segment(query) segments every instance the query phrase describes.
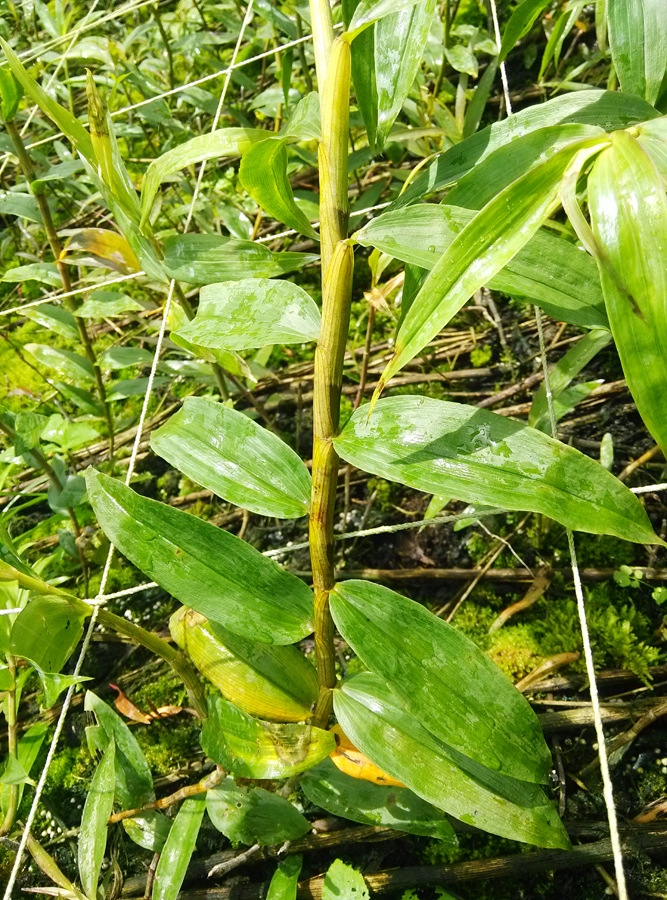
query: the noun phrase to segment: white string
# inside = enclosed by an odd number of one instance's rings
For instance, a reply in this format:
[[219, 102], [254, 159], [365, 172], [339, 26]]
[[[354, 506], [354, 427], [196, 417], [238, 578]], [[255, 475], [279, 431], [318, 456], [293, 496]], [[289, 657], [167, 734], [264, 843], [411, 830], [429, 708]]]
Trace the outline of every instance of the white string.
[[[613, 786], [609, 768], [605, 738], [600, 708], [595, 669], [581, 580], [572, 529], [566, 529], [573, 579], [591, 698], [603, 786], [603, 794], [608, 818], [619, 900], [628, 900], [623, 858], [613, 793]], [[544, 380], [552, 435], [556, 438], [557, 430], [546, 353], [540, 309], [536, 306], [535, 310]]]
[[91, 283], [83, 287], [66, 292], [57, 294], [50, 294], [44, 295], [41, 299], [27, 303], [5, 310], [0, 311], [0, 316], [4, 316], [20, 312], [26, 309], [48, 303], [55, 303], [69, 297], [83, 293], [90, 292], [109, 286], [117, 284], [140, 277], [146, 274], [143, 270], [137, 272], [100, 282]]
[[[12, 892], [39, 805], [42, 793], [71, 702], [76, 684], [73, 684], [68, 688], [40, 778], [35, 789], [35, 793], [3, 899], [11, 900]], [[145, 394], [143, 407], [136, 434], [125, 482], [128, 486], [133, 472], [151, 394], [154, 377], [158, 362], [172, 298], [176, 282], [172, 279], [166, 301], [150, 374]], [[100, 605], [98, 601], [93, 607], [89, 623], [74, 671], [74, 678], [79, 675], [90, 643], [97, 618]], [[252, 17], [252, 12], [254, 0], [249, 1], [233, 54], [232, 62], [238, 54], [246, 27]], [[104, 569], [97, 600], [103, 593], [115, 548], [111, 543]], [[185, 229], [189, 226], [201, 183], [202, 172], [206, 164], [205, 160], [201, 166], [198, 180], [192, 199]], [[230, 79], [231, 71], [229, 71], [220, 97], [212, 131], [216, 126], [222, 108]]]
[[[512, 115], [512, 109], [505, 63], [504, 61], [499, 64], [506, 110], [507, 115]], [[495, 0], [490, 0], [490, 4], [494, 26], [495, 39], [498, 49], [499, 54], [502, 43]]]
[[667, 489], [667, 483], [661, 483], [652, 485], [630, 488], [631, 492], [638, 494], [661, 491]]

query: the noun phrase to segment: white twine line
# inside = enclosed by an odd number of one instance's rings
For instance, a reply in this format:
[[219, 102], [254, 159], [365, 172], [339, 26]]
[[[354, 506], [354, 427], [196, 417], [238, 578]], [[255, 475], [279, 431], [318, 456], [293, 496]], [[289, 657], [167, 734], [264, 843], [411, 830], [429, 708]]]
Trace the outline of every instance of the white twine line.
[[[76, 684], [71, 684], [67, 691], [43, 769], [35, 793], [4, 896], [4, 900], [11, 900], [12, 893], [39, 804], [43, 790], [71, 702]], [[176, 282], [172, 279], [166, 301], [150, 374], [145, 394], [143, 407], [136, 434], [125, 482], [128, 486], [132, 476], [151, 394], [154, 376], [157, 367], [171, 302]], [[103, 593], [115, 548], [112, 542], [110, 546], [99, 589], [97, 602], [93, 607], [89, 623], [74, 671], [74, 678], [79, 675], [91, 640], [99, 609], [99, 598]], [[252, 16], [253, 0], [249, 0], [246, 12], [235, 47], [232, 59], [235, 59], [239, 51], [246, 27]], [[202, 171], [207, 164], [203, 161], [186, 224], [186, 230], [191, 220], [201, 181]], [[232, 72], [228, 72], [214, 121], [214, 130], [222, 108]]]
[[[499, 63], [507, 116], [512, 114], [512, 109], [505, 63], [504, 61]], [[502, 43], [495, 0], [490, 0], [490, 4], [494, 26], [495, 39], [497, 44], [499, 55]]]
[[667, 489], [667, 483], [661, 483], [652, 485], [630, 488], [631, 492], [638, 494], [661, 491]]
[[26, 309], [41, 305], [45, 303], [55, 303], [69, 297], [83, 293], [90, 292], [123, 282], [138, 278], [146, 274], [143, 270], [137, 272], [100, 282], [88, 284], [84, 287], [78, 288], [64, 293], [44, 295], [41, 299], [0, 311], [0, 316], [4, 316], [20, 312]]
[[[588, 627], [583, 590], [577, 560], [573, 531], [567, 527], [566, 531], [571, 561], [573, 579], [591, 698], [603, 786], [603, 794], [608, 818], [619, 900], [628, 900], [623, 858], [613, 793], [613, 786], [609, 768], [604, 731], [600, 709], [594, 662]], [[545, 346], [540, 309], [536, 305], [535, 310], [544, 379], [552, 436], [556, 437], [557, 431]]]

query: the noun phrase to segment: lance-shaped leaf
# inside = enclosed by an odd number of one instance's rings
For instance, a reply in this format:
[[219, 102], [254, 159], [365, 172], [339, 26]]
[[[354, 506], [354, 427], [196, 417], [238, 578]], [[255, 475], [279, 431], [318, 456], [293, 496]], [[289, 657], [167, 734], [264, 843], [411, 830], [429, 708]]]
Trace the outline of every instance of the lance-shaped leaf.
[[555, 810], [539, 786], [491, 771], [438, 740], [407, 712], [380, 678], [369, 673], [352, 677], [334, 692], [334, 709], [345, 733], [379, 765], [428, 802], [466, 823], [498, 835], [540, 846], [569, 848], [569, 840]]
[[447, 205], [479, 210], [497, 194], [530, 169], [541, 164], [556, 152], [579, 140], [604, 136], [604, 129], [588, 124], [571, 123], [546, 127], [512, 139], [508, 144], [497, 149], [460, 179], [446, 197]]
[[[540, 229], [488, 283], [489, 287], [515, 296], [525, 297], [536, 303], [555, 319], [586, 327], [609, 328], [597, 268], [590, 256], [570, 242]], [[410, 265], [431, 270], [461, 231], [474, 217], [474, 211], [448, 205], [422, 204], [385, 213], [375, 218], [353, 236], [363, 246], [373, 246]], [[406, 290], [404, 286], [402, 309], [406, 301]]]
[[145, 226], [151, 211], [155, 197], [161, 184], [186, 167], [208, 160], [228, 156], [239, 156], [246, 152], [256, 142], [266, 140], [266, 131], [261, 129], [243, 128], [223, 128], [196, 137], [173, 148], [160, 156], [149, 165], [142, 185], [141, 202], [141, 227]]
[[486, 205], [457, 236], [433, 268], [405, 317], [398, 332], [394, 354], [382, 375], [374, 396], [375, 400], [388, 380], [420, 351], [449, 321], [474, 292], [496, 275], [528, 241], [558, 204], [558, 192], [564, 172], [576, 151], [596, 147], [599, 139], [593, 138], [572, 144], [514, 182]]
[[104, 857], [107, 835], [107, 823], [113, 807], [115, 784], [114, 762], [115, 758], [115, 744], [112, 738], [106, 749], [101, 761], [96, 770], [87, 793], [81, 821], [78, 845], [78, 865], [82, 888], [87, 897], [92, 898], [96, 897], [99, 875]]
[[300, 838], [310, 830], [310, 824], [300, 812], [285, 798], [260, 788], [247, 789], [236, 785], [232, 778], [227, 778], [223, 782], [207, 792], [206, 799], [207, 812], [214, 826], [234, 843], [241, 843], [249, 845], [257, 843], [264, 846], [271, 846]]
[[25, 350], [39, 363], [54, 371], [63, 378], [77, 382], [94, 382], [94, 374], [92, 366], [88, 359], [78, 354], [56, 348], [49, 345], [34, 343], [25, 344]]
[[4, 123], [11, 120], [15, 117], [23, 92], [22, 87], [7, 68], [4, 66], [0, 68], [0, 115]]
[[593, 89], [557, 97], [545, 103], [536, 104], [489, 126], [446, 151], [421, 172], [394, 203], [394, 208], [407, 205], [424, 196], [454, 184], [497, 149], [538, 129], [560, 124], [577, 123], [592, 125], [610, 131], [654, 118], [660, 114], [650, 104], [638, 97], [622, 93], [601, 91]]
[[335, 749], [335, 740], [332, 734], [309, 724], [275, 723], [254, 718], [216, 694], [209, 696], [208, 706], [209, 714], [202, 728], [201, 739], [202, 748], [209, 757], [238, 777], [258, 779], [285, 778], [310, 768], [323, 760]]
[[302, 287], [285, 280], [272, 280], [268, 278], [254, 278], [206, 285], [200, 292], [200, 302], [195, 318], [180, 328], [178, 333], [193, 343], [212, 349], [241, 350], [266, 346], [273, 343], [288, 344], [316, 340], [320, 333], [321, 319], [318, 307]]
[[142, 847], [155, 853], [161, 853], [173, 822], [157, 810], [148, 810], [143, 813], [133, 817], [121, 820], [124, 830], [133, 842]]
[[513, 12], [504, 30], [498, 61], [502, 62], [518, 41], [528, 33], [539, 15], [550, 4], [551, 0], [523, 0]]
[[156, 900], [177, 900], [195, 846], [206, 804], [206, 798], [204, 794], [184, 800], [175, 818], [161, 853], [156, 870], [152, 896]]
[[[320, 98], [316, 91], [311, 91], [297, 105], [288, 123], [281, 128], [279, 136], [290, 141], [298, 141], [321, 140], [321, 134]], [[266, 140], [266, 132], [262, 131], [262, 137]]]
[[415, 396], [403, 396], [382, 400], [369, 418], [367, 406], [357, 410], [334, 442], [338, 455], [362, 470], [428, 492], [455, 498], [469, 503], [540, 512], [575, 530], [613, 535], [632, 541], [651, 544], [660, 543], [640, 502], [626, 487], [594, 460], [532, 428], [506, 417], [470, 406]]
[[115, 795], [123, 808], [136, 808], [154, 799], [153, 782], [150, 769], [136, 739], [128, 727], [114, 710], [92, 692], [88, 691], [85, 696], [84, 707], [86, 711], [94, 713], [98, 724], [87, 728], [86, 733], [90, 752], [97, 750], [105, 752], [110, 740], [115, 744]]
[[41, 325], [73, 341], [78, 341], [80, 337], [74, 316], [67, 310], [62, 307], [51, 304], [45, 304], [26, 310], [26, 316]]
[[416, 4], [419, 0], [360, 0], [348, 25], [345, 36], [346, 40], [351, 41], [363, 30], [378, 20], [405, 9], [409, 9]]
[[[16, 758], [23, 771], [28, 775], [38, 756], [48, 730], [48, 724], [44, 722], [38, 722], [30, 727], [21, 738], [18, 744]], [[11, 786], [3, 783], [0, 786], [0, 816], [4, 820], [11, 801]], [[20, 806], [25, 784], [19, 784], [17, 788], [18, 792], [17, 805]]]
[[524, 697], [489, 658], [458, 630], [429, 612], [425, 607], [387, 588], [369, 582], [352, 580], [339, 583], [330, 595], [331, 613], [341, 634], [367, 667], [387, 682], [410, 714], [439, 739], [488, 768], [527, 781], [538, 783], [546, 782], [552, 763], [537, 717]]
[[85, 259], [76, 259], [80, 263], [88, 262], [93, 265], [101, 264], [109, 268], [122, 273], [135, 272], [139, 271], [141, 267], [135, 254], [125, 237], [110, 229], [96, 228], [84, 228], [77, 231], [68, 238], [65, 250], [67, 254], [74, 250], [80, 250], [90, 255]]
[[667, 450], [667, 268], [664, 261], [667, 244], [667, 198], [660, 176], [648, 155], [628, 132], [617, 132], [612, 137], [612, 146], [597, 159], [588, 181], [589, 208], [594, 235], [606, 258], [597, 253], [603, 289], [612, 331], [627, 382], [641, 417], [663, 451]]
[[344, 774], [329, 760], [301, 776], [300, 786], [310, 801], [335, 816], [363, 824], [390, 827], [403, 832], [437, 838], [455, 846], [457, 842], [453, 829], [441, 810], [424, 801], [407, 788], [380, 785]]
[[164, 241], [164, 266], [170, 277], [191, 283], [207, 284], [249, 278], [271, 278], [299, 269], [318, 260], [317, 255], [287, 251], [274, 253], [262, 244], [214, 235], [195, 235], [172, 235]]
[[267, 643], [288, 644], [300, 640], [312, 631], [313, 595], [305, 583], [243, 541], [221, 529], [185, 512], [140, 496], [120, 482], [89, 469], [86, 474], [90, 502], [105, 533], [119, 550], [142, 571], [184, 604], [237, 633]]
[[187, 398], [181, 410], [171, 416], [167, 423], [151, 435], [151, 448], [195, 482], [209, 489], [222, 498], [259, 514], [284, 518], [297, 518], [307, 514], [310, 500], [310, 474], [297, 454], [278, 437], [243, 414], [214, 401], [200, 398]]
[[266, 898], [266, 900], [296, 900], [297, 892], [298, 878], [301, 871], [303, 858], [298, 854], [294, 854], [285, 858], [279, 865], [271, 880]]
[[296, 205], [292, 189], [287, 176], [287, 152], [284, 139], [273, 137], [256, 144], [244, 154], [239, 170], [239, 178], [244, 188], [267, 214], [297, 231], [319, 242], [319, 237], [303, 211]]
[[608, 0], [607, 7], [610, 46], [615, 70], [623, 92], [640, 96], [653, 105], [658, 99], [667, 69], [667, 23], [663, 0]]
[[[594, 330], [582, 337], [562, 358], [550, 371], [549, 379], [552, 396], [554, 401], [565, 391], [572, 381], [593, 358], [603, 348], [609, 343], [611, 336], [607, 330]], [[538, 428], [550, 433], [548, 406], [545, 386], [543, 383], [536, 392], [529, 414], [528, 420], [531, 427]]]

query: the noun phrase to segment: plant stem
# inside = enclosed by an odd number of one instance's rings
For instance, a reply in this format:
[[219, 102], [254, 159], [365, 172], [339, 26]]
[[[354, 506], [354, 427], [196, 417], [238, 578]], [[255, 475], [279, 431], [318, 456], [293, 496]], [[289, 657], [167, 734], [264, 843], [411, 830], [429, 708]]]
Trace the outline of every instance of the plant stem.
[[[322, 327], [315, 354], [313, 413], [313, 453], [311, 505], [309, 536], [315, 598], [315, 643], [320, 690], [313, 720], [319, 726], [327, 725], [332, 705], [331, 690], [336, 684], [333, 622], [329, 608], [329, 594], [334, 586], [334, 546], [333, 521], [339, 460], [333, 444], [339, 421], [343, 360], [348, 335], [353, 261], [353, 248], [346, 243], [348, 209], [347, 190], [348, 120], [349, 110], [350, 46], [339, 38], [333, 42], [324, 85], [320, 87], [322, 99], [322, 139], [319, 149], [320, 179], [320, 227], [322, 250]], [[317, 41], [318, 21], [313, 14], [311, 5], [316, 52], [323, 41]]]
[[[6, 702], [5, 706], [7, 725], [8, 757], [16, 759], [18, 746], [16, 724], [16, 671], [15, 658], [9, 654], [7, 660], [10, 676], [12, 680], [12, 686], [6, 693]], [[11, 784], [8, 806], [4, 820], [0, 826], [0, 836], [7, 835], [13, 826], [18, 806], [18, 798], [19, 788], [18, 784]]]
[[[20, 166], [37, 203], [50, 247], [56, 262], [65, 292], [71, 292], [72, 286], [68, 269], [62, 258], [62, 246], [53, 222], [50, 209], [43, 189], [33, 187], [35, 172], [19, 131], [14, 121], [10, 120], [5, 123], [7, 131], [14, 145]], [[72, 297], [66, 297], [63, 302], [74, 317], [85, 354], [92, 366], [99, 397], [104, 409], [104, 414], [109, 434], [110, 450], [110, 459], [113, 460], [114, 448], [114, 426], [112, 412], [107, 399], [101, 371], [97, 363], [94, 350], [84, 320], [76, 315], [76, 305]]]
[[329, 0], [309, 0], [309, 5], [311, 21], [318, 88], [321, 96], [325, 83], [325, 76], [334, 38], [331, 10]]

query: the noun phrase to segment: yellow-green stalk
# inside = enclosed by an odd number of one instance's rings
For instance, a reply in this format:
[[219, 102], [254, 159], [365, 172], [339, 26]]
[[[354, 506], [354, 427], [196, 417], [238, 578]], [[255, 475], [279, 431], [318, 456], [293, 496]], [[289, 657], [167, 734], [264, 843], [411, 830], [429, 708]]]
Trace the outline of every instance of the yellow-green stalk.
[[[322, 255], [322, 328], [315, 355], [312, 486], [309, 536], [315, 598], [315, 644], [318, 670], [319, 694], [313, 723], [325, 727], [331, 711], [331, 690], [335, 685], [334, 625], [329, 610], [329, 594], [334, 585], [333, 523], [339, 458], [332, 446], [339, 422], [343, 361], [348, 333], [353, 261], [353, 248], [346, 243], [348, 212], [347, 187], [348, 129], [350, 76], [350, 45], [336, 37], [331, 46], [324, 85], [320, 84], [322, 119], [322, 137], [319, 149], [320, 179], [320, 228]], [[316, 21], [313, 17], [316, 53], [319, 45]]]

